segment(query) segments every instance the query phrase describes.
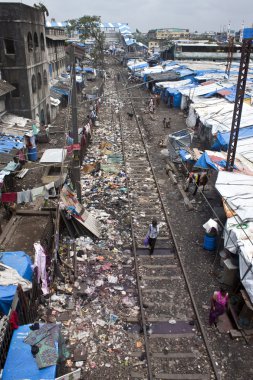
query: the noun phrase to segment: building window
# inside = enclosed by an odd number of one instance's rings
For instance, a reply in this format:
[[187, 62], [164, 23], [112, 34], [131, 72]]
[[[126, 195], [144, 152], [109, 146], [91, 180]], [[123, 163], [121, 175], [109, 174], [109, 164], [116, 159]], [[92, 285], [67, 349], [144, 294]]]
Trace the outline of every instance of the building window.
[[32, 77], [32, 90], [34, 94], [36, 91], [36, 79], [34, 74]]
[[37, 77], [38, 89], [41, 89], [42, 84], [42, 80], [40, 72], [39, 74], [38, 72]]
[[38, 40], [38, 36], [36, 32], [34, 34], [34, 44], [35, 48], [38, 48], [39, 45]]
[[5, 53], [8, 54], [15, 54], [15, 49], [14, 40], [10, 39], [4, 39], [5, 47]]
[[31, 33], [29, 32], [27, 36], [28, 51], [30, 52], [33, 51], [33, 42]]
[[19, 84], [17, 83], [11, 83], [15, 88], [16, 89], [11, 92], [11, 96], [14, 98], [18, 98], [20, 97], [20, 93]]
[[44, 70], [43, 77], [44, 86], [45, 85], [47, 85], [47, 74], [46, 70]]
[[40, 35], [40, 40], [41, 50], [45, 51], [43, 50], [45, 50], [45, 46], [44, 35], [42, 32]]

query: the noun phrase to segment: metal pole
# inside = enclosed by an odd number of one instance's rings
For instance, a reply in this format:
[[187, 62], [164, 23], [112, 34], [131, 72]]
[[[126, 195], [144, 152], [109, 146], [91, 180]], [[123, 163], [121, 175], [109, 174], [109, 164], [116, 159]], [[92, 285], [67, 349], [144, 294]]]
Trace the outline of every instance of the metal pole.
[[236, 152], [238, 138], [240, 126], [242, 110], [243, 106], [246, 83], [250, 57], [252, 39], [244, 39], [243, 41], [241, 55], [240, 65], [237, 86], [235, 102], [232, 122], [231, 129], [229, 145], [228, 149], [227, 158], [226, 170], [232, 172], [234, 168], [234, 164]]
[[75, 47], [73, 46], [71, 46], [71, 51], [72, 71], [72, 93], [71, 97], [72, 113], [72, 129], [74, 141], [74, 144], [78, 144], [78, 135], [77, 116], [77, 96], [76, 81], [75, 62]]
[[77, 193], [77, 197], [80, 203], [81, 203], [81, 194], [80, 171], [80, 147], [78, 147], [79, 143], [78, 135], [78, 131], [77, 108], [77, 94], [76, 83], [75, 60], [75, 49], [73, 45], [71, 48], [72, 74], [72, 92], [71, 96], [72, 114], [72, 128], [74, 143], [75, 144], [73, 154], [72, 170], [73, 176], [73, 184], [75, 189]]

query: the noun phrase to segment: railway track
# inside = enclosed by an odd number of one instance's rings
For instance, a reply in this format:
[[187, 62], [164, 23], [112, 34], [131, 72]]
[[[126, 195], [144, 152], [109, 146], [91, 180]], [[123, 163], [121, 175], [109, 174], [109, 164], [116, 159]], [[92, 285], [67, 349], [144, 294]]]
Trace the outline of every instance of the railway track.
[[[173, 233], [173, 224], [167, 213], [162, 191], [156, 176], [157, 171], [162, 170], [158, 163], [153, 161], [145, 141], [145, 130], [139, 109], [140, 101], [135, 106], [135, 101], [141, 97], [142, 93], [138, 88], [134, 94], [128, 89], [125, 77], [121, 73], [121, 81], [114, 80], [118, 100], [123, 99], [119, 113], [119, 119], [124, 160], [128, 181], [128, 196], [131, 213], [131, 225], [133, 241], [131, 252], [134, 257], [140, 309], [140, 318], [127, 320], [130, 326], [129, 330], [143, 334], [144, 348], [143, 353], [137, 352], [132, 354], [146, 360], [146, 365], [140, 370], [131, 372], [132, 379], [149, 379], [192, 380], [219, 379], [219, 375], [203, 328], [182, 262], [175, 235]], [[148, 249], [143, 246], [143, 240], [152, 218], [156, 216], [160, 225], [160, 232], [152, 259], [150, 258]], [[118, 73], [123, 71], [115, 64], [114, 69], [116, 79]], [[129, 113], [133, 113], [133, 117], [129, 117]], [[122, 91], [125, 87], [124, 96]]]

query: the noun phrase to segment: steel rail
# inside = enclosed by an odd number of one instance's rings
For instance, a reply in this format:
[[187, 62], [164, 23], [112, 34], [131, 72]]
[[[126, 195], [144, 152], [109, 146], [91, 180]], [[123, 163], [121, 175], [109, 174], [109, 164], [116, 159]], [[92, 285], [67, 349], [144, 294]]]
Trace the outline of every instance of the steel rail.
[[[140, 309], [141, 321], [141, 326], [143, 330], [145, 349], [146, 361], [147, 365], [148, 379], [153, 380], [151, 364], [149, 345], [148, 339], [148, 335], [146, 326], [146, 322], [143, 304], [143, 301], [141, 289], [140, 278], [138, 264], [136, 244], [133, 223], [133, 219], [131, 211], [132, 209], [132, 203], [129, 194], [129, 183], [127, 170], [126, 165], [126, 155], [125, 150], [126, 152], [124, 141], [122, 127], [122, 122], [120, 112], [119, 114], [120, 133], [121, 139], [122, 149], [125, 167], [126, 178], [126, 182], [128, 191], [127, 192], [127, 196], [130, 212], [130, 219], [132, 239], [132, 250], [134, 255], [134, 259], [136, 276], [136, 280], [139, 298]], [[115, 86], [117, 91], [117, 85], [115, 80]]]
[[220, 380], [220, 375], [218, 371], [213, 357], [211, 351], [206, 334], [202, 325], [200, 316], [197, 307], [191, 287], [186, 271], [184, 267], [183, 262], [173, 229], [172, 225], [167, 215], [166, 209], [163, 201], [162, 196], [160, 189], [150, 157], [145, 141], [144, 137], [136, 111], [132, 99], [129, 89], [127, 89], [128, 94], [136, 121], [141, 137], [142, 142], [145, 149], [154, 180], [155, 181], [160, 200], [165, 217], [166, 221], [171, 233], [172, 238], [183, 274], [186, 284], [190, 297], [191, 301], [198, 323], [202, 336], [205, 345], [211, 364], [214, 374], [217, 380]]

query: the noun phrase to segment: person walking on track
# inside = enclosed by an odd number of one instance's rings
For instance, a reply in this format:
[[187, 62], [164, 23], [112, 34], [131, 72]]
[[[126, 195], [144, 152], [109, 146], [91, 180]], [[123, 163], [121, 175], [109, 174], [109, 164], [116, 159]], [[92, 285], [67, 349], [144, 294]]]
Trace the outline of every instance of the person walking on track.
[[149, 226], [148, 235], [148, 242], [150, 249], [150, 256], [152, 256], [154, 251], [155, 246], [158, 234], [159, 234], [159, 226], [156, 218], [154, 218], [153, 217], [152, 222]]

